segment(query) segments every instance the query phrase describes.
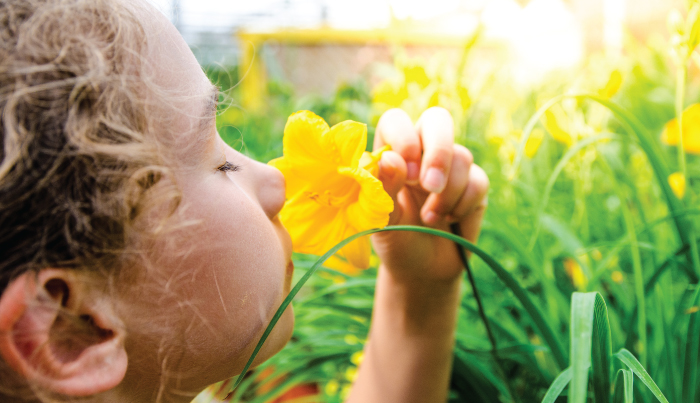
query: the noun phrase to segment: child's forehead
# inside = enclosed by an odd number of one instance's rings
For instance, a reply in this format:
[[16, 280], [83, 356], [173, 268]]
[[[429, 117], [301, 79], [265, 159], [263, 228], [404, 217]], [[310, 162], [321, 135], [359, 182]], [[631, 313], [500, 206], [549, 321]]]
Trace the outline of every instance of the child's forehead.
[[127, 0], [133, 7], [134, 12], [143, 25], [147, 43], [145, 58], [145, 77], [152, 85], [153, 95], [154, 113], [150, 118], [155, 125], [159, 136], [165, 136], [164, 140], [173, 146], [171, 151], [175, 151], [177, 159], [187, 164], [190, 159], [194, 164], [211, 148], [214, 141], [216, 101], [218, 97], [218, 90], [208, 79], [187, 44], [175, 27], [164, 15], [145, 0]]

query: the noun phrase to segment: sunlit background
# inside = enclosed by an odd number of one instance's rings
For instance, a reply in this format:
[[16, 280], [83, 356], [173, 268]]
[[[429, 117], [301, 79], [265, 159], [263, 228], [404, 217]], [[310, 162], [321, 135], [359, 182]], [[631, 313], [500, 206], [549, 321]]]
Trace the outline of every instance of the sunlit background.
[[[484, 40], [496, 48], [508, 48], [522, 80], [540, 79], [553, 69], [572, 66], [581, 61], [585, 53], [602, 49], [613, 54], [620, 52], [626, 34], [645, 39], [650, 33], [664, 29], [666, 15], [669, 10], [682, 4], [682, 0], [436, 0], [429, 1], [373, 0], [334, 1], [326, 0], [262, 0], [251, 2], [220, 0], [151, 0], [172, 20], [195, 51], [196, 55], [203, 64], [235, 65], [240, 61], [241, 45], [236, 36], [240, 32], [265, 33], [295, 30], [317, 30], [326, 28], [349, 31], [374, 30], [396, 30], [458, 39], [467, 37], [481, 26]], [[332, 44], [338, 40], [320, 37], [307, 41], [307, 45]], [[330, 87], [326, 76], [322, 75], [325, 86]]]
[[[476, 307], [472, 284], [465, 282], [456, 341], [449, 402], [541, 402], [556, 377], [565, 377], [574, 338], [602, 343], [601, 336], [574, 334], [571, 323], [591, 323], [592, 312], [571, 303], [573, 293], [598, 292], [606, 302], [610, 341], [611, 351], [630, 351], [671, 402], [700, 402], [700, 338], [700, 259], [696, 239], [700, 198], [700, 57], [700, 0], [441, 0], [419, 1], [381, 0], [261, 0], [248, 2], [225, 0], [152, 0], [182, 33], [211, 80], [222, 88], [216, 127], [226, 143], [263, 162], [282, 155], [282, 138], [287, 117], [298, 110], [311, 110], [332, 125], [348, 119], [367, 124], [370, 145], [379, 116], [389, 108], [402, 107], [415, 121], [427, 107], [445, 107], [455, 119], [455, 141], [468, 147], [491, 181], [489, 203], [478, 245], [504, 269], [499, 275], [491, 264], [473, 257], [472, 267], [485, 304], [484, 316]], [[342, 403], [359, 369], [370, 321], [377, 261], [364, 272], [337, 258], [326, 261], [293, 302], [297, 320], [293, 338], [284, 351], [253, 372], [227, 401], [260, 403], [305, 402]], [[634, 381], [633, 392], [615, 388], [615, 401], [654, 402], [645, 382]], [[200, 396], [200, 403], [229, 394], [231, 382], [220, 384]], [[308, 270], [316, 257], [295, 254], [296, 277]], [[617, 368], [632, 368], [610, 357], [616, 363], [609, 380], [617, 385]], [[567, 401], [587, 402], [585, 386]], [[608, 376], [600, 361], [590, 374]]]

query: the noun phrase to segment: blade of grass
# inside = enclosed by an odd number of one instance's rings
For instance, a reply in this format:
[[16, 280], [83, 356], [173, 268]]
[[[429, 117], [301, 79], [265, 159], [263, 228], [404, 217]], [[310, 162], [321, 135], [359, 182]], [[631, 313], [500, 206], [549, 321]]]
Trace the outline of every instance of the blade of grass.
[[588, 382], [589, 370], [591, 363], [591, 344], [593, 329], [593, 322], [595, 298], [595, 293], [580, 293], [576, 292], [572, 294], [571, 311], [570, 337], [571, 341], [570, 350], [570, 355], [572, 372], [572, 376], [569, 394], [569, 401], [573, 403], [583, 403], [587, 401]]
[[550, 386], [545, 395], [541, 403], [554, 403], [564, 389], [571, 381], [573, 372], [571, 367], [568, 367], [557, 376]]
[[666, 300], [661, 291], [661, 287], [657, 285], [657, 290], [656, 294], [659, 302], [659, 312], [662, 329], [662, 333], [664, 338], [663, 349], [667, 361], [668, 375], [667, 382], [670, 382], [670, 387], [668, 384], [666, 388], [671, 390], [671, 395], [675, 401], [680, 402], [681, 398], [682, 385], [679, 381], [683, 378], [678, 373], [678, 369], [677, 360], [674, 359], [675, 353], [674, 349], [676, 344], [672, 335], [671, 328], [667, 322], [665, 313], [666, 309]]
[[649, 375], [645, 369], [631, 352], [623, 348], [618, 351], [614, 356], [624, 363], [647, 387], [661, 403], [668, 403], [668, 401], [654, 381]]
[[633, 403], [633, 374], [630, 370], [620, 369], [617, 373], [616, 378], [614, 394], [613, 403]]
[[607, 307], [603, 298], [599, 293], [595, 293], [594, 319], [592, 339], [592, 371], [595, 401], [597, 403], [608, 403], [610, 399], [611, 387], [611, 376], [612, 356], [611, 335]]
[[571, 329], [570, 333], [571, 343], [571, 359], [572, 377], [569, 395], [569, 401], [575, 403], [583, 403], [587, 401], [589, 369], [593, 364], [593, 384], [596, 403], [608, 403], [610, 395], [611, 344], [607, 308], [601, 295], [596, 292], [582, 293], [576, 292], [572, 294], [571, 313]]

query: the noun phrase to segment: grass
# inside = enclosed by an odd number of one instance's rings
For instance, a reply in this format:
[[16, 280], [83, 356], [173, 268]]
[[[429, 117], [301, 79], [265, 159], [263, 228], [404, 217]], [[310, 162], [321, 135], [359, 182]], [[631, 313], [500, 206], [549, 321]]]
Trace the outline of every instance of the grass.
[[[604, 58], [591, 57], [579, 70], [566, 72], [527, 90], [516, 89], [505, 72], [494, 72], [490, 84], [459, 82], [470, 91], [471, 104], [459, 111], [457, 139], [470, 148], [491, 179], [489, 206], [478, 247], [461, 243], [475, 253], [471, 266], [497, 346], [495, 353], [466, 278], [455, 345], [450, 401], [517, 402], [695, 402], [698, 398], [700, 343], [700, 265], [696, 237], [699, 158], [659, 142], [663, 125], [700, 93], [693, 68], [679, 81], [664, 46], [631, 44], [624, 59], [614, 63]], [[306, 284], [292, 297], [297, 319], [293, 338], [284, 351], [242, 379], [231, 401], [267, 402], [297, 385], [317, 384], [323, 402], [341, 402], [354, 377], [370, 324], [375, 268], [350, 276], [316, 263], [317, 257], [296, 255], [297, 279], [305, 276]], [[287, 115], [299, 109], [311, 109], [332, 124], [347, 119], [373, 123], [384, 106], [373, 103], [370, 89], [364, 82], [342, 85], [333, 97], [297, 99], [288, 85], [270, 83], [268, 109], [259, 115], [246, 113], [232, 103], [220, 113], [219, 130], [226, 141], [263, 162], [281, 154], [281, 132]], [[600, 96], [596, 82], [605, 82], [591, 72], [621, 70], [624, 84], [612, 98]], [[683, 200], [676, 197], [667, 180], [671, 172], [686, 170], [687, 190]], [[534, 156], [525, 155], [526, 142], [535, 129], [548, 133]], [[550, 116], [574, 139], [570, 145], [555, 140]], [[211, 70], [209, 76], [230, 79], [224, 72]], [[256, 375], [265, 370], [273, 372], [263, 379]], [[450, 108], [465, 104], [447, 102]], [[229, 95], [236, 100], [236, 88]], [[430, 72], [431, 80], [440, 72]]]

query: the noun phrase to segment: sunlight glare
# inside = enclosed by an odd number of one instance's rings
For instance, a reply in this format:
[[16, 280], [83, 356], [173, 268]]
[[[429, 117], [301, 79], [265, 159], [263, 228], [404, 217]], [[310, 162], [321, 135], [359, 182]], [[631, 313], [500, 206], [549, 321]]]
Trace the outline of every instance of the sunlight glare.
[[561, 0], [533, 0], [526, 6], [522, 8], [512, 0], [495, 0], [487, 4], [483, 16], [487, 36], [507, 41], [513, 49], [518, 63], [517, 73], [521, 79], [529, 81], [543, 78], [547, 73], [560, 68], [570, 67], [578, 63], [583, 58], [583, 38], [580, 26], [572, 13]]

